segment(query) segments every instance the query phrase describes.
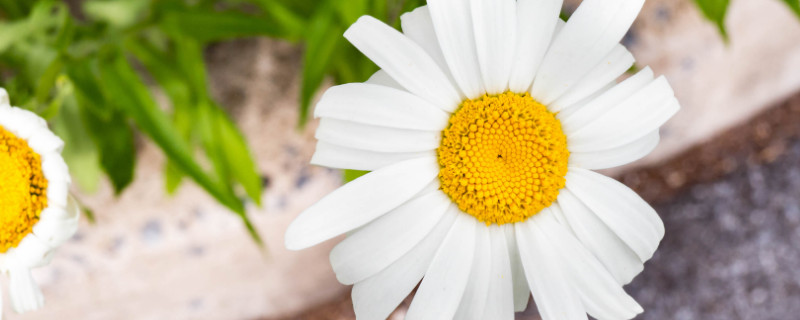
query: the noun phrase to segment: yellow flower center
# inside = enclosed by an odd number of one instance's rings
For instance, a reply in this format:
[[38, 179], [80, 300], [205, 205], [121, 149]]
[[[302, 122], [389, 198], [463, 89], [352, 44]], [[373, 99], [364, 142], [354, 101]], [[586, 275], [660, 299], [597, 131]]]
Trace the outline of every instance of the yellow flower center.
[[522, 222], [552, 204], [565, 184], [569, 154], [560, 121], [543, 105], [534, 100], [529, 94], [518, 94], [507, 92], [496, 96], [484, 96], [475, 100], [466, 100], [450, 118], [449, 125], [442, 133], [441, 145], [437, 150], [440, 167], [439, 177], [442, 189], [462, 210], [488, 225]]
[[33, 151], [26, 142], [0, 126], [0, 253], [5, 253], [11, 248], [17, 246], [24, 237], [31, 233], [34, 225], [38, 222], [41, 211], [48, 205], [46, 196], [47, 182], [42, 172], [40, 155]]

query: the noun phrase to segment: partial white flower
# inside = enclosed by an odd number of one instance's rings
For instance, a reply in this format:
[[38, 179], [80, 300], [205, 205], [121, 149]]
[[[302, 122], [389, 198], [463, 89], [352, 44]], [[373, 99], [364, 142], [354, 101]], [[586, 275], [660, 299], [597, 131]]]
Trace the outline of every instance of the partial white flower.
[[[43, 305], [44, 299], [40, 290], [31, 275], [31, 268], [43, 266], [49, 263], [56, 248], [72, 236], [77, 230], [79, 211], [77, 206], [68, 194], [70, 179], [67, 166], [61, 155], [63, 142], [49, 130], [45, 121], [33, 113], [22, 109], [10, 106], [7, 92], [0, 87], [0, 271], [9, 277], [9, 294], [12, 307], [19, 313], [40, 309]], [[0, 319], [2, 319], [2, 297], [0, 297]]]
[[329, 89], [318, 104], [315, 115], [321, 119], [316, 136], [319, 142], [311, 164], [373, 172], [346, 184], [303, 212], [287, 230], [286, 247], [298, 251], [348, 232], [348, 237], [332, 250], [331, 264], [340, 282], [354, 285], [352, 295], [358, 319], [384, 319], [422, 281], [407, 314], [408, 319], [513, 319], [513, 312], [525, 310], [531, 293], [544, 320], [579, 319], [631, 319], [643, 309], [621, 288], [642, 271], [644, 262], [651, 258], [664, 234], [664, 225], [655, 211], [635, 193], [617, 181], [591, 171], [630, 163], [650, 153], [659, 141], [659, 128], [680, 109], [669, 83], [647, 68], [617, 84], [617, 80], [634, 62], [633, 56], [619, 43], [643, 5], [644, 0], [585, 0], [566, 24], [558, 18], [562, 0], [429, 0], [427, 5], [402, 16], [403, 34], [371, 17], [361, 17], [344, 36], [382, 69], [365, 83], [347, 84]]

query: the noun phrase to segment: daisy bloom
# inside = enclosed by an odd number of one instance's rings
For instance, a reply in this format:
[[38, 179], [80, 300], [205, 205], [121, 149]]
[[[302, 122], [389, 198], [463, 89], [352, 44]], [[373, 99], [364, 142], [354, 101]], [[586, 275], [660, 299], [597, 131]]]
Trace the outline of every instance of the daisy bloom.
[[297, 251], [347, 232], [348, 236], [332, 250], [330, 261], [340, 283], [353, 284], [352, 297], [358, 319], [385, 319], [419, 283], [417, 291], [406, 315], [407, 319], [513, 319], [515, 311], [525, 310], [531, 293], [543, 320], [583, 319], [631, 319], [644, 310], [621, 288], [642, 271], [644, 262], [651, 258], [664, 234], [664, 225], [655, 211], [635, 193], [617, 181], [592, 171], [626, 164], [647, 155], [659, 143], [659, 129], [680, 107], [668, 82], [647, 68], [618, 83], [618, 79], [635, 63], [631, 54], [619, 43], [643, 5], [644, 0], [585, 0], [566, 23], [559, 19], [562, 0], [429, 0], [426, 5], [402, 16], [402, 33], [370, 17], [362, 17], [344, 33], [347, 39], [381, 68], [368, 82], [335, 86], [323, 94], [314, 114], [321, 119], [316, 136], [319, 141], [311, 163], [328, 167], [372, 171], [336, 190], [306, 210], [288, 228], [285, 246]]
[[[31, 275], [31, 269], [48, 264], [55, 249], [73, 235], [77, 229], [79, 210], [68, 194], [70, 179], [67, 166], [61, 155], [63, 142], [49, 130], [45, 121], [30, 111], [10, 106], [7, 92], [0, 87], [0, 271], [9, 277], [9, 293], [11, 304], [16, 311], [20, 313], [42, 308], [44, 300], [41, 292]], [[2, 299], [0, 295], [0, 319], [2, 319]]]

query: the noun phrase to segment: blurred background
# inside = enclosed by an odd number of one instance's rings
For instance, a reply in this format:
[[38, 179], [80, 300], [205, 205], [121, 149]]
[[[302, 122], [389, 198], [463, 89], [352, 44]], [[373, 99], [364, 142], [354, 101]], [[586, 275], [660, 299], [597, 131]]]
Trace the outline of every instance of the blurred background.
[[[401, 13], [423, 4], [425, 0], [186, 0], [34, 1], [0, 0], [0, 85], [9, 91], [12, 104], [40, 113], [67, 143], [64, 153], [74, 179], [73, 192], [83, 205], [85, 218], [76, 237], [61, 248], [51, 265], [34, 271], [47, 301], [44, 310], [19, 315], [5, 309], [6, 319], [354, 319], [348, 288], [335, 281], [327, 255], [339, 239], [299, 252], [283, 249], [283, 231], [298, 213], [341, 184], [348, 173], [310, 166], [316, 123], [308, 115], [319, 92], [336, 83], [363, 81], [378, 69], [341, 38], [346, 26], [367, 13], [396, 26]], [[658, 210], [668, 229], [659, 251], [627, 289], [647, 311], [637, 319], [796, 319], [800, 313], [800, 107], [800, 0], [649, 0], [623, 42], [633, 53], [639, 67], [648, 66], [669, 79], [683, 108], [662, 130], [662, 142], [654, 153], [639, 162], [606, 172], [635, 189]], [[568, 17], [581, 1], [566, 0], [563, 15]], [[517, 318], [539, 319], [534, 306]], [[402, 319], [408, 300], [392, 317]]]

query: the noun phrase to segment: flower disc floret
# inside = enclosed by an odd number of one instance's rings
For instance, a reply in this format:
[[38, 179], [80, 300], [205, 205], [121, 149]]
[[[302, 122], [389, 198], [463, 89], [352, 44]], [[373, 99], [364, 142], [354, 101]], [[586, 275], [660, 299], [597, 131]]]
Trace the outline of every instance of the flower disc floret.
[[562, 130], [560, 121], [543, 105], [534, 100], [529, 94], [518, 94], [507, 92], [499, 95], [485, 95], [477, 99], [464, 101], [450, 119], [448, 127], [442, 132], [442, 142], [437, 151], [440, 168], [439, 177], [442, 189], [462, 210], [488, 225], [522, 222], [552, 204], [565, 184], [569, 154], [566, 137]]
[[33, 227], [39, 220], [42, 210], [47, 207], [47, 199], [46, 192], [48, 183], [42, 171], [40, 155], [30, 148], [26, 141], [17, 137], [0, 126], [0, 253], [4, 253], [21, 242], [23, 238], [32, 232]]

